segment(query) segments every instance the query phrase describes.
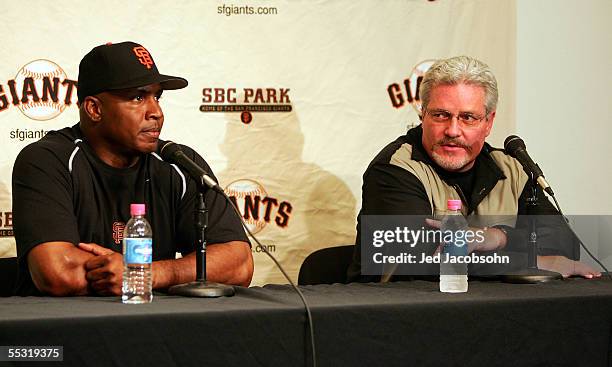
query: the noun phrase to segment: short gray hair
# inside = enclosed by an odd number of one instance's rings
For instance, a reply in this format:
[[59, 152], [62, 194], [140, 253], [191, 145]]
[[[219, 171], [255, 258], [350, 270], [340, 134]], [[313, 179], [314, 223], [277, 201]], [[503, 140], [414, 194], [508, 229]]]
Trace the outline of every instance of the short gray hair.
[[433, 87], [440, 85], [453, 85], [461, 83], [477, 85], [483, 87], [485, 91], [485, 108], [487, 114], [495, 110], [498, 102], [498, 92], [496, 78], [486, 64], [474, 58], [467, 56], [458, 56], [450, 58], [438, 60], [431, 66], [425, 74], [420, 86], [420, 97], [423, 109], [428, 106], [431, 91]]

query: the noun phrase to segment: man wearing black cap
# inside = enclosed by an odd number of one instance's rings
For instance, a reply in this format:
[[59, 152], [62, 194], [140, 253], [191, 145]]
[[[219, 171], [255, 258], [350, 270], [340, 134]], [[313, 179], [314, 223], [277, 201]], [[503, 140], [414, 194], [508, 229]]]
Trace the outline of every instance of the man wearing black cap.
[[[123, 265], [122, 252], [123, 227], [129, 218], [129, 203], [145, 203], [148, 217], [153, 229], [153, 287], [158, 289], [195, 280], [195, 234], [193, 221], [197, 190], [195, 182], [179, 168], [166, 162], [156, 153], [164, 118], [159, 102], [163, 91], [187, 87], [187, 81], [182, 78], [160, 74], [149, 52], [141, 45], [129, 42], [96, 46], [82, 60], [79, 67], [78, 90], [80, 122], [72, 127], [50, 132], [42, 139], [24, 148], [16, 159], [13, 172], [13, 198], [14, 228], [20, 268], [17, 294], [83, 295], [88, 294], [121, 295]], [[207, 280], [230, 284], [249, 286], [253, 271], [253, 262], [248, 240], [237, 218], [223, 198], [209, 189], [205, 197], [209, 213], [207, 260]], [[206, 162], [189, 147], [181, 146], [186, 155], [213, 175]], [[180, 259], [174, 259], [177, 251], [185, 255]]]

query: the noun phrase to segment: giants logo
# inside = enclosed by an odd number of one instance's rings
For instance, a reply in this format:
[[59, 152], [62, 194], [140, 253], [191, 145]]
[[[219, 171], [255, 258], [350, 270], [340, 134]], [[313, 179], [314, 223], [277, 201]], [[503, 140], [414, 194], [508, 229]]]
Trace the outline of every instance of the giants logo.
[[284, 228], [288, 225], [292, 209], [292, 205], [288, 202], [284, 201], [280, 202], [278, 199], [268, 196], [262, 185], [255, 181], [247, 179], [241, 179], [231, 183], [225, 188], [225, 192], [240, 211], [250, 231], [255, 234], [261, 231], [266, 225], [272, 221], [279, 227]]
[[151, 69], [151, 68], [154, 63], [149, 53], [144, 47], [140, 46], [133, 48], [133, 51], [137, 57], [140, 63], [144, 65], [147, 69]]
[[118, 245], [122, 243], [123, 237], [124, 235], [125, 223], [116, 221], [113, 224], [112, 230], [114, 243]]
[[12, 219], [12, 212], [0, 212], [0, 227], [4, 227], [0, 229], [0, 237], [12, 237], [14, 236], [13, 232]]
[[252, 112], [292, 112], [292, 107], [289, 95], [290, 88], [242, 88], [239, 98], [237, 92], [237, 88], [203, 88], [203, 103], [200, 107], [200, 112], [236, 112], [241, 113], [241, 121], [245, 124], [252, 123]]
[[436, 60], [426, 60], [416, 65], [413, 69], [409, 77], [402, 82], [405, 90], [404, 92], [398, 83], [393, 83], [387, 87], [387, 91], [391, 100], [392, 106], [396, 108], [404, 107], [405, 101], [408, 101], [414, 108], [418, 115], [421, 115], [421, 102], [419, 92], [421, 82], [425, 73]]
[[6, 110], [10, 103], [19, 108], [24, 115], [31, 119], [40, 121], [49, 120], [61, 114], [66, 107], [77, 101], [75, 92], [77, 84], [75, 80], [68, 79], [63, 69], [53, 62], [48, 60], [39, 59], [31, 62], [22, 67], [14, 78], [7, 82], [9, 94], [11, 98], [10, 102], [1, 83], [0, 86], [0, 111]]

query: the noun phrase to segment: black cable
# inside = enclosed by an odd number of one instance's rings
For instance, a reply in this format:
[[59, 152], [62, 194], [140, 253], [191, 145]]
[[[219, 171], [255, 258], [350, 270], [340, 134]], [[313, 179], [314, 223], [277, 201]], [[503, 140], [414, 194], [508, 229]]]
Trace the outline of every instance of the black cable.
[[260, 243], [247, 226], [242, 215], [238, 209], [214, 179], [209, 176], [207, 172], [183, 153], [180, 146], [168, 140], [159, 147], [159, 153], [163, 160], [168, 162], [177, 164], [189, 173], [191, 177], [196, 178], [196, 182], [203, 188], [207, 187], [220, 194], [227, 200], [240, 220], [242, 225], [247, 232], [267, 255], [271, 258], [296, 292], [297, 292], [305, 307], [310, 331], [311, 346], [313, 367], [316, 367], [316, 355], [313, 323], [311, 311], [303, 294], [287, 274], [283, 268], [273, 255], [269, 252], [267, 248]]
[[310, 334], [310, 337], [313, 367], [317, 367], [316, 356], [314, 332], [313, 321], [310, 308], [303, 294], [300, 290], [294, 283], [277, 260], [268, 250], [265, 246], [263, 246], [250, 230], [246, 224], [242, 215], [235, 205], [224, 192], [223, 195], [229, 203], [241, 221], [242, 225], [247, 232], [255, 241], [266, 254], [270, 257], [293, 288], [297, 292], [303, 303], [306, 310]]
[[554, 201], [555, 205], [557, 209], [564, 219], [566, 223], [567, 227], [578, 241], [582, 247], [592, 259], [600, 265], [602, 269], [604, 269], [607, 275], [610, 279], [612, 279], [612, 275], [606, 267], [593, 255], [571, 227], [569, 223], [569, 219], [564, 215], [556, 198], [554, 195], [551, 195]]

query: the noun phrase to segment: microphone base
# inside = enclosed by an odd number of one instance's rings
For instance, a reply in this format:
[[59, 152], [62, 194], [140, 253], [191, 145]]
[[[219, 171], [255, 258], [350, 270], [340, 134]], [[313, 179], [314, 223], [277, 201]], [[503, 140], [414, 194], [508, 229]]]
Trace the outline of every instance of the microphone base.
[[227, 297], [234, 296], [235, 291], [233, 286], [217, 283], [205, 281], [196, 281], [177, 285], [168, 288], [168, 295], [175, 295], [187, 297], [213, 298], [220, 297]]
[[533, 268], [535, 269], [526, 269], [514, 272], [507, 274], [501, 275], [501, 280], [506, 283], [525, 284], [534, 284], [550, 282], [556, 280], [562, 280], [563, 278], [561, 274], [559, 273], [541, 269]]

